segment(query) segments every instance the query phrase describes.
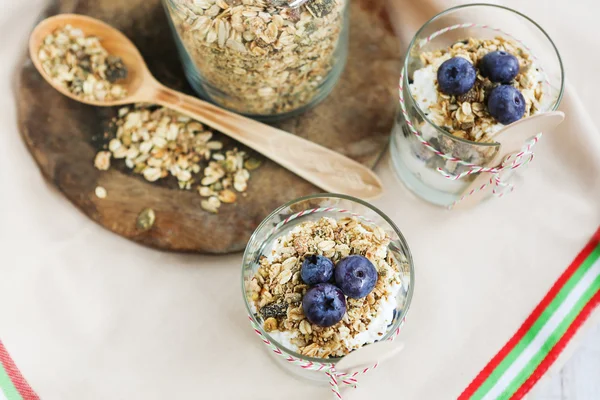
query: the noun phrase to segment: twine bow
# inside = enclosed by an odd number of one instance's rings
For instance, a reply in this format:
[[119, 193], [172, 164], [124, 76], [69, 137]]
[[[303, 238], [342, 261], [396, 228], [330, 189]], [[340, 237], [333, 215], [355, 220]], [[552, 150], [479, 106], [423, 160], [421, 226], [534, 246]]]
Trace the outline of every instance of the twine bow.
[[532, 162], [534, 158], [533, 148], [542, 136], [541, 132], [525, 143], [525, 144], [519, 152], [510, 154], [503, 160], [499, 166], [490, 167], [472, 166], [466, 171], [456, 175], [450, 174], [440, 168], [435, 169], [444, 177], [451, 180], [458, 180], [475, 173], [489, 173], [493, 175], [488, 182], [464, 194], [449, 207], [450, 209], [459, 202], [463, 200], [467, 197], [478, 191], [484, 190], [491, 185], [493, 186], [492, 193], [495, 196], [500, 198], [505, 194], [514, 191], [514, 185], [502, 178], [503, 174], [510, 170], [516, 170]]

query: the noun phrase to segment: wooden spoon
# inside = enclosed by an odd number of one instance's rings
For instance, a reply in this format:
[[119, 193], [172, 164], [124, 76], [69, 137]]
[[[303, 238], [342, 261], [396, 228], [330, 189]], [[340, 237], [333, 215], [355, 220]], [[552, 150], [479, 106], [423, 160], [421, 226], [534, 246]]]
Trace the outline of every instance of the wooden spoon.
[[[70, 14], [61, 14], [46, 19], [37, 25], [30, 37], [29, 46], [30, 57], [38, 71], [59, 92], [77, 101], [96, 106], [116, 106], [138, 102], [158, 104], [175, 110], [203, 122], [262, 154], [315, 185], [329, 192], [341, 193], [364, 199], [371, 199], [379, 196], [383, 190], [382, 183], [372, 170], [353, 160], [329, 149], [289, 133], [231, 112], [199, 99], [168, 88], [161, 84], [152, 76], [139, 51], [129, 39], [118, 30], [98, 20], [86, 16]], [[38, 56], [42, 41], [55, 30], [68, 24], [80, 29], [87, 35], [93, 35], [102, 39], [102, 44], [110, 54], [121, 57], [128, 70], [128, 78], [120, 83], [127, 89], [128, 95], [123, 99], [107, 101], [99, 101], [82, 99], [73, 94], [66, 88], [54, 82], [44, 70]]]
[[[499, 167], [506, 158], [510, 155], [517, 154], [528, 140], [538, 133], [551, 131], [561, 123], [565, 117], [565, 113], [558, 111], [554, 111], [539, 114], [520, 120], [509, 125], [497, 132], [493, 138], [497, 143], [500, 143], [500, 147], [495, 157], [485, 166], [488, 168], [495, 167]], [[489, 184], [494, 174], [482, 172], [477, 177], [460, 196], [467, 196], [454, 205], [453, 209], [462, 209], [471, 207], [477, 204], [487, 197], [492, 189], [493, 185]], [[483, 190], [479, 190], [484, 184], [488, 184]], [[475, 191], [470, 195], [466, 195], [473, 190]], [[506, 172], [502, 170], [500, 177]]]

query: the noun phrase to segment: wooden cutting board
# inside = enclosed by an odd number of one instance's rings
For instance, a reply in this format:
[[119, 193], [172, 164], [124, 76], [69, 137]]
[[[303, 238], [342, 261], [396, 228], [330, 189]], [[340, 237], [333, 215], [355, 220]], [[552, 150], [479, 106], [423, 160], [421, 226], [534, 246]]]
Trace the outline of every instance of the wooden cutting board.
[[[102, 137], [118, 110], [114, 108], [97, 108], [77, 103], [56, 92], [40, 77], [28, 57], [20, 70], [17, 94], [19, 123], [22, 136], [45, 178], [85, 214], [104, 227], [122, 236], [148, 246], [165, 250], [207, 253], [227, 253], [243, 250], [254, 229], [276, 207], [298, 197], [321, 192], [316, 187], [268, 160], [259, 169], [252, 172], [246, 197], [240, 197], [236, 204], [224, 204], [216, 215], [204, 211], [200, 206], [201, 198], [196, 191], [178, 190], [175, 178], [158, 183], [149, 183], [140, 176], [134, 175], [121, 163], [115, 162], [110, 171], [97, 171], [93, 165], [94, 156], [104, 142]], [[386, 148], [397, 104], [397, 82], [401, 66], [400, 45], [393, 33], [384, 8], [384, 0], [352, 0], [350, 46], [348, 63], [340, 81], [330, 96], [316, 108], [299, 117], [279, 123], [279, 127], [335, 150], [372, 167]], [[160, 0], [58, 0], [48, 9], [45, 16], [61, 13], [80, 13], [101, 19], [121, 30], [137, 45], [155, 76], [166, 85], [188, 93], [193, 93], [185, 78]], [[154, 209], [157, 219], [151, 229], [143, 231], [136, 227], [137, 216], [145, 208]], [[107, 188], [108, 198], [98, 199], [94, 193], [96, 186]]]

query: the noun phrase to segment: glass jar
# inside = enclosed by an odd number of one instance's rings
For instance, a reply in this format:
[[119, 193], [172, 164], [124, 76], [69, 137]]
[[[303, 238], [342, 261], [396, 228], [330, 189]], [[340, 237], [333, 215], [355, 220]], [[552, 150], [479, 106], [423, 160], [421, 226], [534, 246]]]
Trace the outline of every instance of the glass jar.
[[345, 64], [348, 48], [348, 0], [321, 0], [295, 1], [301, 5], [290, 9], [286, 0], [163, 0], [187, 79], [199, 96], [231, 110], [261, 120], [275, 120], [297, 115], [314, 106], [329, 94], [340, 76]]
[[[542, 80], [540, 101], [536, 105], [536, 113], [556, 110], [562, 98], [564, 87], [564, 73], [561, 58], [553, 42], [542, 28], [526, 16], [508, 8], [489, 4], [473, 4], [455, 7], [438, 14], [423, 26], [414, 37], [407, 52], [400, 85], [406, 113], [400, 107], [392, 133], [390, 150], [394, 168], [400, 178], [411, 191], [431, 203], [448, 207], [455, 203], [478, 174], [467, 174], [473, 165], [484, 166], [493, 159], [499, 149], [499, 144], [492, 141], [475, 141], [471, 136], [453, 134], [433, 121], [430, 111], [422, 108], [424, 102], [415, 98], [413, 92], [415, 71], [425, 74], [423, 54], [438, 50], [444, 50], [462, 41], [466, 46], [468, 37], [483, 40], [498, 38], [509, 40], [525, 52], [539, 70]], [[479, 104], [469, 103], [466, 111], [474, 112], [476, 105], [479, 111], [486, 108], [487, 93], [484, 98], [474, 100]], [[500, 123], [487, 128], [494, 132], [502, 128]], [[431, 80], [437, 80], [433, 74]], [[425, 92], [420, 90], [421, 97]]]
[[[251, 237], [244, 254], [242, 268], [242, 291], [247, 310], [253, 324], [260, 334], [281, 350], [281, 354], [277, 354], [260, 340], [256, 339], [257, 346], [262, 346], [288, 371], [301, 377], [318, 381], [327, 381], [328, 377], [323, 372], [300, 367], [298, 363], [335, 364], [341, 358], [318, 358], [302, 355], [284, 345], [263, 328], [264, 321], [261, 315], [256, 309], [252, 300], [251, 282], [258, 269], [261, 257], [270, 255], [275, 241], [288, 233], [304, 221], [315, 221], [323, 217], [339, 219], [355, 216], [364, 224], [370, 227], [379, 227], [392, 239], [387, 247], [389, 256], [400, 266], [400, 278], [402, 282], [392, 303], [394, 305], [393, 318], [381, 340], [387, 340], [395, 336], [403, 322], [410, 306], [414, 288], [414, 269], [412, 257], [407, 243], [397, 227], [388, 217], [379, 210], [366, 202], [348, 196], [331, 194], [304, 197], [290, 202], [273, 211], [259, 226]], [[294, 362], [288, 361], [290, 356]]]

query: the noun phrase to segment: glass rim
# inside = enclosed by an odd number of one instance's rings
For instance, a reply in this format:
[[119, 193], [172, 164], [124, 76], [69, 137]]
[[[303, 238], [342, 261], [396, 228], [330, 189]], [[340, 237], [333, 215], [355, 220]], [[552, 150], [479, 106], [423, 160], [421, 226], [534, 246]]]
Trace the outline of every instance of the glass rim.
[[430, 23], [454, 11], [472, 7], [487, 7], [500, 9], [508, 11], [523, 18], [531, 23], [546, 37], [556, 54], [560, 68], [561, 78], [560, 89], [557, 97], [550, 111], [556, 111], [560, 104], [564, 95], [565, 83], [565, 72], [563, 62], [559, 51], [554, 42], [545, 30], [536, 22], [525, 14], [506, 6], [486, 3], [474, 3], [455, 6], [445, 10], [435, 15], [422, 25], [413, 37], [408, 47], [403, 65], [403, 69], [405, 74], [403, 83], [407, 89], [408, 94], [412, 102], [420, 117], [436, 129], [440, 133], [448, 137], [453, 140], [474, 146], [489, 147], [495, 147], [500, 146], [500, 143], [494, 142], [483, 143], [461, 138], [453, 135], [430, 120], [416, 102], [409, 88], [408, 65], [410, 55], [417, 42], [419, 36]]
[[383, 341], [389, 339], [401, 325], [407, 314], [411, 304], [414, 292], [414, 285], [415, 275], [413, 258], [408, 243], [395, 223], [384, 213], [376, 207], [360, 199], [348, 195], [327, 193], [319, 193], [298, 198], [290, 201], [278, 207], [265, 218], [255, 230], [249, 240], [244, 252], [242, 259], [242, 272], [241, 277], [242, 293], [248, 314], [252, 320], [259, 328], [262, 334], [278, 347], [296, 358], [318, 363], [329, 364], [339, 361], [342, 357], [323, 358], [307, 357], [289, 349], [271, 337], [262, 327], [252, 311], [246, 293], [245, 286], [244, 271], [249, 250], [250, 244], [256, 240], [257, 233], [266, 225], [269, 220], [283, 210], [295, 204], [308, 200], [322, 198], [333, 198], [352, 201], [370, 209], [384, 219], [390, 226], [398, 237], [398, 239], [404, 247], [402, 250], [407, 260], [409, 268], [410, 282], [409, 289], [406, 294], [406, 300], [402, 312], [398, 317], [395, 323], [379, 341]]
[[183, 4], [175, 0], [162, 0], [163, 4], [168, 7], [171, 7], [178, 12], [183, 15], [186, 15], [186, 10], [183, 5]]

